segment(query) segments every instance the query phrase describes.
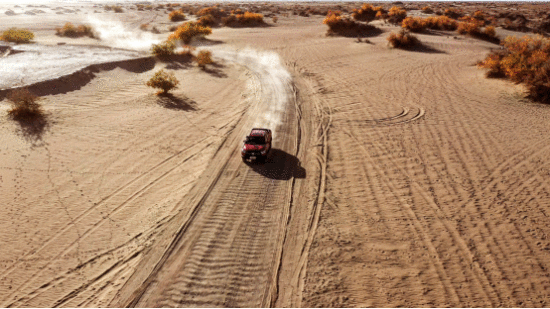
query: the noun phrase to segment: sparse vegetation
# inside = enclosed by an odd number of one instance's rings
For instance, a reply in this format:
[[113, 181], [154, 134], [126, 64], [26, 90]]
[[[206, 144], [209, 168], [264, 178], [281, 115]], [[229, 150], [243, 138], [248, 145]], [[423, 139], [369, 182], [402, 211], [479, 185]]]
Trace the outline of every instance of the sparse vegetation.
[[170, 21], [174, 22], [181, 21], [185, 20], [186, 17], [184, 13], [180, 10], [175, 10], [170, 13], [169, 16]]
[[514, 82], [525, 84], [527, 88], [529, 95], [532, 99], [546, 103], [550, 103], [550, 39], [541, 36], [533, 37], [524, 36], [520, 38], [509, 36], [502, 43], [504, 50], [495, 51], [488, 55], [485, 60], [481, 61], [477, 66], [488, 69], [487, 76], [492, 77], [506, 77]]
[[457, 9], [453, 8], [448, 8], [444, 10], [444, 15], [454, 19], [458, 19], [458, 18], [463, 16], [464, 15], [463, 12]]
[[201, 50], [196, 57], [195, 60], [200, 68], [205, 69], [207, 64], [212, 64], [213, 62], [212, 58], [211, 57], [212, 53], [210, 51], [206, 50]]
[[149, 24], [147, 23], [143, 23], [145, 24], [141, 24], [139, 28], [141, 29], [139, 30], [146, 31], [147, 31], [149, 26]]
[[170, 40], [181, 40], [184, 44], [188, 45], [194, 37], [208, 35], [212, 33], [212, 29], [209, 27], [205, 27], [195, 22], [186, 22], [175, 30], [168, 38]]
[[17, 28], [13, 27], [14, 28], [8, 28], [10, 29], [4, 31], [0, 37], [0, 40], [9, 42], [20, 43], [28, 43], [34, 39], [34, 33], [26, 29]]
[[233, 27], [246, 26], [253, 26], [264, 25], [265, 23], [263, 19], [263, 15], [258, 13], [254, 13], [246, 11], [242, 14], [232, 14], [222, 19], [223, 24], [227, 26]]
[[278, 17], [277, 16], [273, 16], [272, 18], [272, 22], [275, 23], [277, 23], [278, 19]]
[[56, 35], [61, 36], [75, 38], [80, 37], [87, 36], [91, 38], [95, 38], [94, 32], [92, 27], [88, 25], [82, 25], [76, 26], [69, 22], [67, 22], [64, 26], [60, 28], [56, 28]]
[[163, 94], [167, 94], [171, 90], [177, 87], [179, 83], [174, 74], [170, 72], [167, 72], [162, 69], [155, 73], [155, 75], [145, 84], [150, 87], [161, 89], [161, 91], [157, 92], [157, 95]]
[[457, 29], [458, 25], [458, 23], [454, 20], [446, 16], [441, 16], [433, 17], [429, 17], [425, 19], [426, 25], [427, 28], [437, 30], [442, 30], [453, 31]]
[[413, 47], [418, 44], [420, 43], [420, 42], [417, 37], [406, 31], [406, 30], [402, 29], [399, 33], [393, 33], [393, 32], [389, 35], [387, 39], [391, 47], [395, 48], [406, 49]]
[[123, 8], [121, 6], [113, 5], [105, 5], [104, 8], [107, 11], [111, 11], [111, 10], [115, 12], [116, 13], [120, 13], [124, 12]]
[[31, 120], [31, 119], [43, 116], [43, 111], [41, 106], [38, 102], [39, 98], [35, 95], [31, 93], [28, 89], [24, 88], [13, 90], [8, 93], [7, 98], [10, 103], [12, 107], [8, 112], [8, 114], [12, 119], [20, 121], [21, 120]]
[[174, 42], [169, 40], [170, 41], [165, 41], [161, 43], [157, 44], [152, 44], [151, 51], [151, 53], [158, 57], [165, 57], [170, 56], [175, 54], [175, 52], [176, 46]]
[[369, 4], [365, 4], [359, 9], [353, 9], [352, 18], [357, 21], [369, 22], [375, 19], [378, 11], [371, 5]]
[[406, 17], [402, 22], [402, 28], [403, 28], [412, 32], [420, 32], [424, 31], [427, 27], [427, 23], [426, 20], [420, 17]]
[[212, 27], [217, 25], [218, 23], [214, 16], [213, 16], [209, 14], [201, 16], [197, 22], [199, 25], [207, 27]]
[[496, 32], [494, 27], [490, 26], [486, 27], [482, 30], [484, 22], [476, 19], [472, 17], [464, 17], [460, 19], [464, 21], [458, 23], [457, 32], [460, 34], [465, 34], [482, 39], [495, 42], [499, 42], [499, 40], [496, 36]]

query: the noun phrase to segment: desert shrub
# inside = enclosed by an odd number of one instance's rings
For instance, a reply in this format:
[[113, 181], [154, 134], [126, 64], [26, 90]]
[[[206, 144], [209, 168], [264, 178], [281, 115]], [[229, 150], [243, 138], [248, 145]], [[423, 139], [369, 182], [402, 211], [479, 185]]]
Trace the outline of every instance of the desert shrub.
[[487, 26], [483, 31], [484, 34], [490, 37], [496, 37], [496, 31], [494, 26]]
[[147, 23], [143, 23], [145, 24], [141, 24], [139, 28], [141, 29], [139, 30], [146, 31], [147, 31], [149, 26], [149, 24]]
[[234, 9], [236, 10], [231, 10], [230, 13], [234, 15], [241, 14], [244, 12], [240, 9]]
[[136, 4], [136, 9], [139, 11], [143, 11], [145, 6], [142, 4]]
[[165, 41], [158, 44], [152, 44], [151, 51], [151, 53], [158, 57], [164, 57], [168, 56], [173, 55], [176, 48], [176, 46], [174, 42], [169, 40], [170, 41]]
[[39, 98], [35, 95], [31, 93], [28, 89], [24, 88], [13, 90], [8, 93], [7, 98], [11, 105], [11, 109], [7, 111], [9, 116], [16, 120], [26, 120], [41, 116], [43, 115], [43, 110], [38, 102]]
[[475, 11], [472, 15], [472, 17], [478, 20], [482, 20], [481, 21], [485, 20], [485, 16], [483, 12], [479, 10]]
[[485, 60], [481, 61], [478, 66], [489, 69], [487, 73], [488, 76], [497, 77], [504, 76], [517, 83], [522, 83], [526, 85], [530, 98], [550, 104], [550, 39], [541, 36], [533, 37], [524, 36], [520, 38], [509, 36], [502, 43], [504, 50], [495, 51], [488, 55]]
[[387, 15], [387, 19], [390, 23], [397, 24], [401, 22], [407, 17], [407, 13], [405, 9], [393, 6], [389, 11]]
[[458, 22], [446, 16], [439, 16], [435, 17], [430, 17], [426, 18], [425, 23], [427, 28], [437, 30], [445, 30], [452, 31], [456, 30], [458, 26]]
[[169, 15], [169, 17], [170, 21], [175, 22], [185, 20], [186, 16], [185, 15], [182, 11], [178, 10], [174, 11], [172, 11]]
[[272, 22], [275, 23], [277, 23], [278, 19], [278, 17], [277, 16], [273, 16], [272, 18]]
[[116, 13], [120, 13], [124, 12], [123, 8], [120, 6], [112, 6], [112, 10]]
[[201, 16], [197, 22], [199, 25], [204, 26], [212, 27], [217, 25], [218, 23], [214, 17], [213, 15], [208, 14], [206, 15]]
[[419, 43], [421, 43], [420, 42], [417, 37], [402, 29], [399, 33], [393, 33], [393, 32], [389, 35], [387, 39], [390, 45], [394, 48], [398, 48], [405, 49], [413, 47]]
[[496, 32], [494, 27], [490, 26], [482, 30], [484, 22], [476, 19], [472, 17], [464, 17], [460, 19], [464, 21], [458, 23], [457, 32], [460, 34], [466, 34], [482, 39], [490, 41], [498, 42], [499, 41], [496, 36]]
[[160, 30], [155, 26], [154, 25], [151, 29], [151, 32], [157, 34], [161, 33], [160, 32]]
[[428, 6], [426, 6], [422, 8], [421, 11], [426, 14], [432, 14], [434, 12], [432, 8]]
[[359, 23], [347, 17], [341, 16], [341, 11], [329, 11], [327, 15], [323, 21], [323, 24], [326, 24], [329, 28], [327, 32], [328, 35], [336, 35], [357, 36], [362, 32], [371, 30], [376, 29], [375, 27], [370, 25]]
[[207, 64], [212, 64], [213, 62], [212, 58], [211, 57], [212, 53], [209, 51], [205, 50], [201, 50], [197, 55], [195, 59], [195, 61], [198, 63], [196, 64], [204, 70]]
[[152, 10], [153, 8], [153, 6], [151, 5], [145, 5], [144, 9], [147, 10]]
[[186, 22], [179, 27], [169, 36], [168, 40], [181, 40], [185, 45], [189, 44], [194, 37], [199, 36], [203, 36], [208, 35], [212, 33], [212, 29], [210, 27], [206, 27], [202, 26], [195, 22]]
[[403, 28], [412, 32], [420, 32], [424, 31], [427, 27], [427, 25], [426, 20], [420, 17], [406, 17], [402, 22], [402, 28]]
[[153, 77], [145, 84], [150, 87], [155, 88], [162, 89], [156, 94], [165, 94], [169, 91], [177, 87], [179, 83], [174, 74], [165, 71], [162, 69], [157, 71]]
[[451, 18], [458, 19], [458, 18], [463, 16], [464, 15], [463, 12], [457, 9], [453, 8], [448, 8], [444, 10], [444, 15], [449, 17]]
[[20, 43], [28, 43], [34, 39], [34, 33], [26, 29], [17, 28], [13, 27], [14, 28], [8, 28], [10, 29], [4, 31], [0, 37], [0, 40], [9, 42]]
[[60, 28], [56, 28], [56, 35], [60, 36], [76, 38], [76, 37], [80, 37], [87, 36], [91, 38], [95, 38], [94, 32], [92, 27], [88, 25], [82, 25], [76, 26], [69, 22], [67, 22], [64, 26]]
[[386, 15], [388, 14], [383, 11], [377, 11], [375, 18], [378, 19], [382, 20], [386, 20], [388, 16]]
[[235, 27], [242, 26], [256, 26], [265, 24], [263, 19], [263, 15], [258, 13], [254, 13], [246, 11], [242, 14], [232, 14], [222, 19], [223, 24], [227, 26]]
[[195, 13], [195, 15], [200, 17], [201, 16], [210, 15], [216, 18], [217, 19], [219, 19], [227, 15], [225, 11], [222, 10], [217, 7], [208, 7], [201, 9]]
[[372, 5], [368, 4], [364, 4], [360, 9], [353, 9], [352, 17], [353, 19], [358, 21], [369, 22], [375, 19], [377, 12]]

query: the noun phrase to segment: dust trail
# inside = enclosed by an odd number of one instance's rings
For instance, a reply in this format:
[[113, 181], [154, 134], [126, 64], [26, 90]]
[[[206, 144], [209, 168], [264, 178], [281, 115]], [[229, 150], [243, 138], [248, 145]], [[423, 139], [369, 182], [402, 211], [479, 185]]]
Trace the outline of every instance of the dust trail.
[[293, 88], [291, 75], [283, 66], [278, 55], [272, 52], [259, 51], [247, 48], [238, 50], [234, 50], [226, 48], [212, 48], [213, 57], [218, 57], [231, 62], [237, 63], [246, 67], [256, 75], [260, 82], [262, 88], [261, 101], [257, 103], [264, 109], [257, 115], [253, 125], [255, 127], [264, 127], [276, 129], [280, 125], [288, 103], [293, 96]]
[[153, 34], [149, 32], [140, 31], [128, 29], [119, 21], [99, 19], [95, 17], [88, 17], [87, 22], [89, 24], [94, 28], [103, 44], [112, 47], [122, 48], [143, 51], [149, 50], [152, 44], [156, 44], [161, 41]]

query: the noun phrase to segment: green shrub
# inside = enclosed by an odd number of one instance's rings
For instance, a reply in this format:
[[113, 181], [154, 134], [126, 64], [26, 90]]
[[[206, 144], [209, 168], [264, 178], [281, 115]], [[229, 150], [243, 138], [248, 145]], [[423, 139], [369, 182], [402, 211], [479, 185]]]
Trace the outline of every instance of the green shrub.
[[3, 32], [1, 36], [0, 37], [1, 40], [9, 42], [22, 43], [28, 43], [34, 39], [34, 33], [26, 29], [22, 29], [13, 27]]
[[172, 89], [176, 88], [179, 83], [174, 74], [166, 72], [163, 69], [156, 72], [154, 76], [146, 83], [147, 86], [155, 88], [161, 89], [161, 91], [157, 92], [157, 95], [162, 94], [166, 94]]

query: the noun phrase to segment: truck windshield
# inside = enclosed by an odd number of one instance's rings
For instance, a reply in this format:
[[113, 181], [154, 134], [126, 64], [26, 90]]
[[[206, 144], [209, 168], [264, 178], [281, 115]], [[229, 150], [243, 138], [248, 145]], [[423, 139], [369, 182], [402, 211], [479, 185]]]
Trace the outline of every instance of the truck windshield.
[[246, 141], [247, 144], [265, 144], [265, 138], [262, 136], [247, 136]]

